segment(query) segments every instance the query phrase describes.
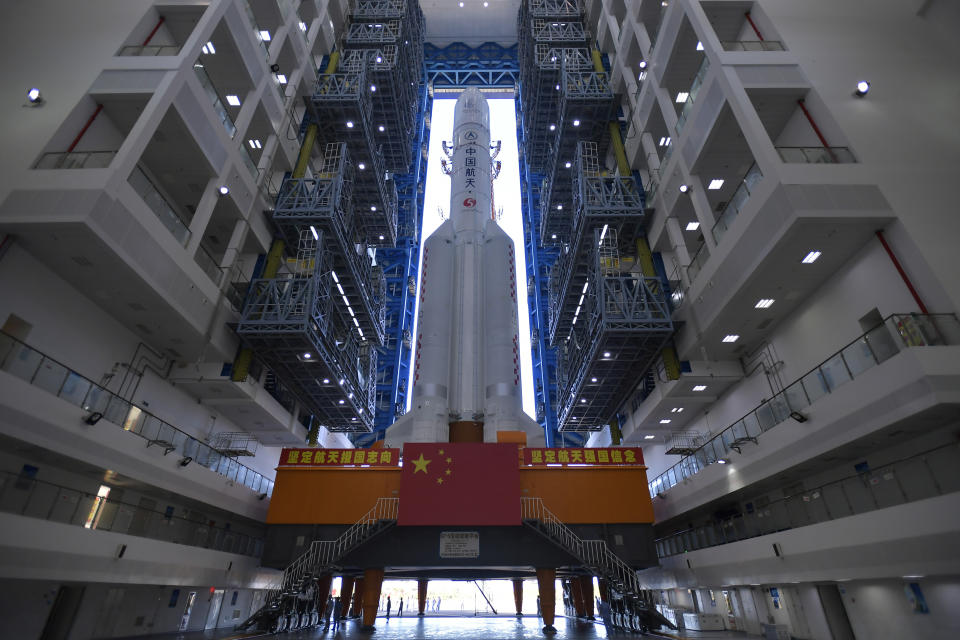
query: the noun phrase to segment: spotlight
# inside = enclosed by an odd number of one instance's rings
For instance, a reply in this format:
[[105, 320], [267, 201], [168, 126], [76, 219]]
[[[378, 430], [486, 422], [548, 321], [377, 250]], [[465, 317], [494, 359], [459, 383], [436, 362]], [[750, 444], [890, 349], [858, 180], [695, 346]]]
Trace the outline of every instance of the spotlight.
[[86, 424], [93, 425], [97, 423], [103, 416], [102, 412], [93, 412], [83, 420]]
[[280, 65], [276, 63], [270, 65], [270, 71], [273, 73], [279, 73], [280, 69]]
[[682, 193], [687, 193], [689, 190], [689, 185], [685, 184], [681, 184], [679, 187], [679, 191]]
[[179, 461], [179, 466], [184, 467], [188, 466], [191, 462], [192, 462], [193, 458], [189, 456], [186, 456]]
[[870, 88], [870, 83], [866, 81], [859, 81], [856, 86], [856, 89], [853, 95], [857, 97], [862, 97], [866, 95]]
[[791, 411], [790, 417], [799, 423], [805, 423], [808, 419], [806, 416], [798, 411]]
[[29, 90], [27, 94], [28, 100], [31, 105], [37, 106], [43, 103], [44, 101], [40, 91], [38, 88], [34, 87]]
[[639, 63], [639, 68], [642, 69], [646, 69], [647, 67], [647, 62], [644, 60]]
[[222, 195], [226, 195], [229, 193], [229, 189], [226, 185], [219, 187], [219, 193]]
[[718, 458], [717, 461], [718, 464], [726, 465], [728, 462], [729, 461], [723, 458]]

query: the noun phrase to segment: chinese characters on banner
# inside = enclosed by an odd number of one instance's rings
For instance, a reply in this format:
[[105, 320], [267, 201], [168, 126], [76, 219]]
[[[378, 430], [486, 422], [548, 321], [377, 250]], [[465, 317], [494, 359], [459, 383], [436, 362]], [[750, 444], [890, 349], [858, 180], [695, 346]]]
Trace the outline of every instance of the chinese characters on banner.
[[361, 465], [383, 467], [399, 467], [400, 449], [352, 449], [284, 448], [280, 458], [279, 466], [326, 466], [337, 467]]
[[642, 448], [638, 447], [628, 448], [522, 448], [523, 466], [570, 465], [617, 466], [644, 465]]

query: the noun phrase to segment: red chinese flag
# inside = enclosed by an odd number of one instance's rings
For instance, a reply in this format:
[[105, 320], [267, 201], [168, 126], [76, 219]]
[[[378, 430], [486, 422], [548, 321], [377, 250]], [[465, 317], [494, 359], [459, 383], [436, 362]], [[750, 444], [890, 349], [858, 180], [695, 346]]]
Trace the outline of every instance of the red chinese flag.
[[402, 526], [449, 526], [521, 525], [520, 482], [517, 447], [516, 443], [408, 443], [404, 446], [398, 524]]

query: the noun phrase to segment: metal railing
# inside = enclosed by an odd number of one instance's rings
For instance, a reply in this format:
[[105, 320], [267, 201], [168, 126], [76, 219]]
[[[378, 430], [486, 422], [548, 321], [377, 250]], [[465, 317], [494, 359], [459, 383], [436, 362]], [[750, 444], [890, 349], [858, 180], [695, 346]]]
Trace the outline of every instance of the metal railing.
[[675, 129], [677, 136], [679, 136], [689, 116], [710, 66], [709, 58], [704, 57], [703, 61], [694, 78], [689, 89], [687, 98], [678, 117], [678, 121]]
[[960, 490], [960, 452], [955, 444], [951, 443], [874, 469], [815, 487], [771, 502], [761, 507], [754, 507], [752, 511], [699, 527], [695, 527], [656, 539], [657, 553], [661, 558], [765, 535], [788, 529], [801, 527], [933, 497]]
[[180, 517], [48, 482], [27, 478], [8, 472], [0, 472], [0, 511], [103, 531], [125, 534], [230, 553], [259, 557], [263, 548], [263, 539], [231, 530], [230, 526], [215, 526], [203, 521]]
[[120, 56], [174, 56], [178, 55], [181, 49], [181, 45], [134, 45], [132, 46], [125, 46], [121, 48], [117, 55]]
[[333, 565], [351, 550], [358, 546], [387, 525], [395, 523], [398, 516], [399, 498], [378, 498], [377, 502], [364, 516], [345, 531], [336, 540], [312, 541], [308, 549], [288, 566], [279, 580], [269, 588], [266, 600], [268, 603], [275, 597], [300, 585], [303, 580], [319, 573], [326, 567]]
[[206, 248], [201, 243], [195, 255], [195, 261], [201, 268], [204, 272], [214, 283], [218, 287], [221, 285], [224, 274], [224, 270]]
[[826, 163], [830, 164], [841, 163], [853, 163], [857, 162], [851, 151], [846, 147], [827, 147], [819, 146], [817, 147], [775, 147], [778, 153], [783, 161], [787, 163]]
[[786, 51], [784, 45], [778, 41], [762, 40], [764, 41], [722, 41], [721, 45], [724, 51]]
[[954, 345], [960, 344], [960, 322], [954, 314], [893, 314], [885, 319], [883, 323], [865, 333], [832, 355], [771, 399], [762, 403], [741, 419], [720, 432], [695, 451], [647, 484], [652, 498], [721, 459], [727, 461], [732, 452], [748, 444], [756, 444], [758, 436], [788, 420], [792, 414], [810, 405], [866, 371], [884, 362], [904, 349], [912, 347]]
[[215, 449], [94, 382], [6, 333], [0, 331], [0, 369], [89, 412], [88, 420], [95, 422], [102, 419], [145, 439], [147, 446], [158, 446], [164, 450], [165, 455], [174, 452], [187, 464], [195, 462], [257, 493], [272, 494], [274, 482], [222, 452]]
[[136, 166], [128, 178], [128, 182], [161, 222], [182, 245], [186, 244], [192, 234], [189, 229], [170, 204], [153, 183], [140, 166]]
[[89, 169], [108, 168], [117, 153], [116, 149], [104, 151], [56, 152], [44, 153], [33, 168], [37, 169]]
[[710, 253], [705, 242], [701, 244], [691, 261], [689, 265], [687, 265], [687, 272], [688, 282], [692, 283], [701, 270], [703, 266], [710, 257]]
[[630, 595], [638, 596], [642, 592], [642, 587], [635, 571], [610, 550], [604, 540], [583, 540], [546, 508], [541, 499], [536, 497], [521, 497], [521, 512], [523, 521], [536, 521], [539, 528], [548, 536], [581, 561], [584, 565], [594, 569], [611, 583], [612, 588]]
[[762, 180], [763, 176], [758, 165], [754, 163], [747, 172], [740, 184], [714, 225], [711, 231], [715, 242], [719, 244], [721, 238], [749, 200], [758, 183]]
[[217, 115], [231, 139], [235, 137], [237, 130], [233, 121], [222, 102], [220, 98], [219, 94], [202, 64], [196, 63], [193, 68], [200, 83], [208, 97]]

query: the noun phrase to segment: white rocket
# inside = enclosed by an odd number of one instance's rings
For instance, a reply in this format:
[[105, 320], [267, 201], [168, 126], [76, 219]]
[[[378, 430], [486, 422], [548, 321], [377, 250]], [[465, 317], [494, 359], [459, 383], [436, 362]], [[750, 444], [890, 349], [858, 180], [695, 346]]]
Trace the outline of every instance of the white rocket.
[[498, 225], [492, 212], [492, 167], [488, 103], [477, 88], [469, 88], [459, 96], [455, 109], [452, 148], [448, 152], [453, 164], [448, 170], [452, 180], [449, 216], [424, 243], [411, 409], [386, 431], [386, 440], [390, 447], [408, 442], [497, 441], [497, 431], [525, 431], [529, 446], [544, 446], [544, 430], [522, 410], [517, 305], [517, 280], [514, 242]]

